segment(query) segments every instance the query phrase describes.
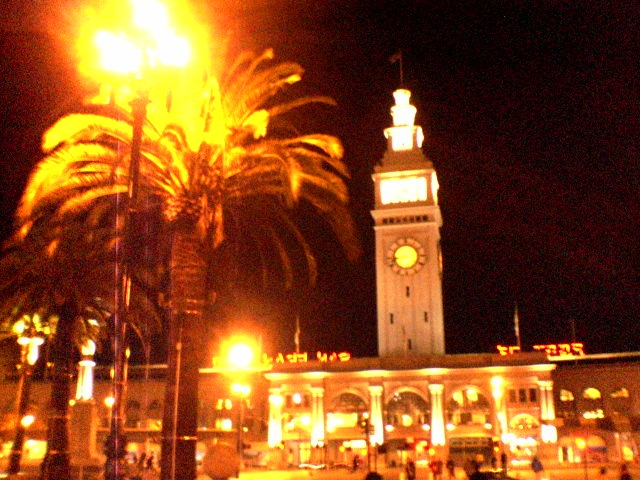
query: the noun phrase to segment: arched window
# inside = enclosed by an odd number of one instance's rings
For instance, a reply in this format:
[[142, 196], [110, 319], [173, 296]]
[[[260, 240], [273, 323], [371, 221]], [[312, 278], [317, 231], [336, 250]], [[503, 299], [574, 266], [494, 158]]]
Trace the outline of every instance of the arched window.
[[573, 393], [570, 391], [565, 389], [561, 389], [560, 392], [559, 397], [561, 402], [571, 402], [575, 401]]
[[583, 398], [589, 400], [600, 400], [601, 398], [601, 393], [598, 389], [591, 387], [587, 388], [583, 391]]
[[540, 425], [536, 418], [531, 415], [527, 414], [521, 414], [513, 417], [509, 423], [510, 428], [514, 430], [526, 430], [536, 428]]
[[475, 386], [457, 390], [452, 395], [447, 404], [447, 421], [454, 425], [484, 425], [490, 423], [491, 415], [491, 405], [485, 396]]
[[387, 425], [395, 427], [406, 427], [425, 426], [430, 423], [430, 406], [419, 394], [409, 391], [403, 391], [395, 394], [387, 404], [385, 414], [385, 420]]
[[365, 401], [357, 394], [348, 392], [344, 392], [334, 399], [331, 403], [327, 411], [327, 417], [326, 421], [327, 427], [327, 431], [331, 432], [341, 428], [352, 428], [357, 426], [358, 420], [367, 409]]

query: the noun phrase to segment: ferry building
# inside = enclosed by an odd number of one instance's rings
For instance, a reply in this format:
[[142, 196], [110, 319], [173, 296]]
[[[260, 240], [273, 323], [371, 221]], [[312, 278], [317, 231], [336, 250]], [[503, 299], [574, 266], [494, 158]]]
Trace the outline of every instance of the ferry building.
[[555, 455], [557, 436], [552, 374], [555, 367], [544, 353], [446, 355], [442, 295], [442, 257], [440, 245], [441, 212], [438, 203], [438, 180], [433, 164], [422, 152], [423, 130], [415, 122], [416, 109], [411, 103], [409, 90], [399, 89], [393, 93], [395, 104], [391, 109], [393, 125], [384, 130], [388, 148], [372, 175], [375, 188], [374, 220], [377, 293], [378, 357], [330, 361], [284, 362], [276, 364], [265, 376], [269, 383], [268, 443], [272, 447], [281, 446], [296, 463], [351, 463], [354, 455], [383, 455], [386, 463], [403, 463], [408, 456], [421, 461], [437, 455], [442, 459], [451, 456], [459, 465], [469, 457], [487, 462], [504, 451], [513, 462], [529, 461], [534, 454]]
[[[351, 358], [348, 353], [280, 355], [256, 371], [226, 375], [218, 367], [201, 371], [198, 456], [203, 454], [209, 441], [224, 441], [238, 446], [246, 465], [274, 468], [305, 465], [351, 465], [355, 458], [382, 465], [398, 465], [411, 458], [420, 462], [451, 457], [459, 467], [470, 458], [488, 463], [505, 454], [510, 466], [528, 465], [535, 454], [547, 464], [637, 460], [640, 437], [640, 352], [624, 354], [585, 355], [578, 344], [547, 346], [531, 353], [507, 346], [494, 353], [446, 355], [442, 295], [442, 262], [440, 244], [441, 213], [438, 203], [438, 182], [434, 165], [422, 152], [423, 131], [414, 121], [416, 112], [407, 89], [393, 92], [392, 126], [384, 130], [388, 148], [372, 175], [375, 188], [374, 218], [377, 303], [378, 358]], [[102, 445], [108, 432], [110, 384], [108, 372], [93, 377], [93, 361], [83, 360], [71, 420], [72, 453], [74, 463], [101, 462]], [[128, 451], [159, 454], [165, 365], [130, 369], [126, 415]], [[43, 445], [48, 384], [35, 384], [31, 406], [35, 420], [27, 432], [26, 460], [45, 454]], [[9, 380], [0, 389], [0, 402], [8, 406], [16, 392]], [[235, 383], [244, 381], [251, 389], [233, 389]], [[5, 408], [4, 415], [15, 415]]]

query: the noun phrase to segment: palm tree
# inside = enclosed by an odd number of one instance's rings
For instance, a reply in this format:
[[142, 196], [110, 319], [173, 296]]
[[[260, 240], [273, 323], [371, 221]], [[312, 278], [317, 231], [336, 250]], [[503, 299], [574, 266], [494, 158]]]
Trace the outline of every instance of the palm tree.
[[43, 465], [43, 472], [51, 472], [51, 477], [45, 473], [46, 478], [70, 478], [68, 424], [68, 405], [71, 379], [75, 368], [74, 356], [69, 354], [69, 347], [76, 339], [73, 334], [80, 324], [102, 312], [93, 299], [87, 299], [85, 313], [79, 307], [80, 295], [84, 296], [90, 278], [81, 275], [77, 265], [71, 271], [68, 257], [59, 253], [63, 250], [55, 236], [56, 228], [50, 223], [45, 226], [41, 222], [31, 227], [23, 239], [16, 236], [5, 245], [0, 267], [3, 319], [13, 319], [36, 312], [52, 326], [53, 339], [50, 351], [53, 365], [51, 394], [49, 408], [47, 453]]
[[[88, 339], [96, 340], [100, 333], [93, 320], [98, 320], [97, 326], [104, 325], [112, 310], [113, 258], [113, 227], [109, 228], [113, 214], [105, 204], [100, 208], [96, 205], [89, 215], [76, 215], [73, 222], [53, 216], [41, 217], [27, 229], [14, 235], [5, 245], [0, 265], [0, 314], [6, 322], [37, 311], [48, 323], [51, 329], [50, 360], [52, 364], [52, 380], [47, 433], [47, 452], [41, 468], [42, 479], [68, 479], [70, 475], [68, 411], [77, 354], [70, 353], [69, 346], [74, 345], [78, 348]], [[137, 294], [138, 299], [148, 298]]]
[[[276, 267], [286, 288], [293, 285], [302, 263], [308, 279], [313, 282], [317, 271], [314, 256], [296, 215], [298, 204], [309, 206], [320, 216], [352, 260], [360, 251], [348, 208], [347, 169], [342, 161], [343, 149], [337, 137], [321, 134], [299, 134], [286, 120], [290, 111], [312, 103], [334, 103], [326, 97], [304, 97], [278, 103], [274, 98], [282, 89], [299, 81], [304, 69], [292, 62], [272, 64], [273, 53], [268, 49], [261, 55], [243, 54], [232, 64], [221, 83], [211, 76], [184, 96], [174, 95], [166, 110], [160, 111], [161, 102], [153, 102], [144, 127], [141, 148], [138, 211], [161, 214], [160, 226], [168, 241], [169, 293], [170, 298], [168, 372], [163, 421], [162, 478], [195, 478], [195, 454], [197, 427], [198, 375], [205, 306], [212, 297], [210, 286], [235, 270], [220, 268], [222, 252], [235, 254], [251, 246], [256, 262], [265, 273]], [[128, 164], [131, 156], [131, 116], [122, 97], [106, 104], [92, 105], [82, 112], [61, 118], [42, 138], [45, 155], [31, 176], [16, 217], [27, 230], [32, 221], [43, 216], [67, 216], [76, 211], [90, 211], [90, 206], [104, 196], [114, 197], [128, 190]], [[184, 111], [197, 113], [185, 118]]]

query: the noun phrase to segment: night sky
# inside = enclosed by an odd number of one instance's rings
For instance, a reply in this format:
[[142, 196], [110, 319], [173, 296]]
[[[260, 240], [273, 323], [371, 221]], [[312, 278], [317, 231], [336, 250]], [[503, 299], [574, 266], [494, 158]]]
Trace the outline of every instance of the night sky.
[[[352, 266], [323, 237], [321, 226], [312, 227], [322, 269], [318, 287], [300, 309], [302, 350], [349, 351], [358, 357], [377, 354], [372, 220], [373, 194], [371, 174], [387, 148], [382, 130], [391, 124], [392, 91], [400, 86], [400, 68], [388, 59], [402, 49], [404, 86], [409, 89], [426, 137], [424, 149], [438, 172], [443, 219], [444, 299], [447, 353], [495, 352], [495, 344], [515, 344], [513, 312], [518, 303], [523, 350], [535, 344], [572, 341], [572, 327], [588, 353], [639, 350], [640, 264], [639, 103], [640, 16], [634, 2], [538, 2], [366, 1], [210, 0], [201, 6], [201, 18], [210, 20], [214, 37], [227, 38], [232, 50], [274, 48], [277, 59], [297, 61], [307, 69], [303, 82], [310, 91], [335, 97], [339, 106], [320, 118], [300, 118], [300, 126], [335, 134], [343, 140], [351, 173], [352, 210], [361, 234], [364, 256]], [[83, 94], [70, 52], [79, 1], [4, 2], [0, 8], [0, 152], [1, 230], [7, 232], [28, 171], [37, 159], [41, 131]], [[273, 351], [293, 351], [293, 307], [247, 296], [237, 308], [249, 325], [262, 325], [265, 344]]]

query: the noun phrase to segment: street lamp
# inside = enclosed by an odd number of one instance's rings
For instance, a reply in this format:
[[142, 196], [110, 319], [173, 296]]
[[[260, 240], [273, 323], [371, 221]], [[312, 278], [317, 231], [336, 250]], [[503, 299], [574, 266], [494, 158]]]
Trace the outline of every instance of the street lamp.
[[34, 417], [27, 414], [31, 385], [31, 378], [33, 371], [33, 367], [37, 361], [39, 356], [39, 347], [44, 342], [44, 338], [39, 335], [39, 316], [35, 315], [31, 318], [25, 317], [14, 324], [13, 330], [17, 337], [17, 342], [20, 346], [21, 350], [21, 360], [19, 366], [21, 372], [18, 387], [18, 407], [17, 416], [18, 420], [14, 439], [9, 458], [8, 475], [17, 474], [20, 470], [22, 454], [26, 429], [33, 421]]
[[[134, 96], [130, 103], [133, 118], [129, 170], [128, 207], [120, 219], [123, 232], [123, 248], [117, 249], [116, 266], [117, 277], [116, 298], [114, 313], [114, 379], [113, 390], [114, 404], [107, 443], [106, 478], [115, 480], [123, 477], [125, 473], [123, 464], [126, 444], [124, 433], [124, 399], [126, 383], [127, 359], [125, 347], [131, 287], [130, 259], [134, 257], [132, 241], [132, 217], [136, 209], [140, 168], [143, 127], [146, 117], [149, 98], [150, 77], [155, 77], [160, 67], [184, 67], [189, 60], [190, 48], [186, 39], [177, 35], [170, 25], [168, 12], [163, 4], [156, 0], [131, 0], [132, 13], [131, 24], [119, 32], [100, 30], [95, 33], [94, 41], [99, 53], [100, 66], [103, 71], [122, 76], [128, 81], [135, 83]], [[172, 449], [172, 458], [175, 454], [175, 434]]]
[[583, 438], [580, 437], [575, 440], [576, 445], [581, 452], [582, 461], [584, 469], [584, 480], [588, 480], [588, 476], [587, 453], [587, 441]]
[[251, 386], [246, 384], [234, 383], [231, 390], [238, 396], [238, 414], [237, 437], [237, 451], [242, 459], [243, 449], [243, 434], [244, 414], [245, 402], [251, 391]]

